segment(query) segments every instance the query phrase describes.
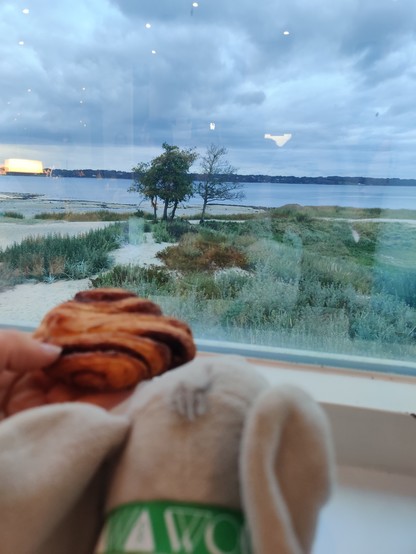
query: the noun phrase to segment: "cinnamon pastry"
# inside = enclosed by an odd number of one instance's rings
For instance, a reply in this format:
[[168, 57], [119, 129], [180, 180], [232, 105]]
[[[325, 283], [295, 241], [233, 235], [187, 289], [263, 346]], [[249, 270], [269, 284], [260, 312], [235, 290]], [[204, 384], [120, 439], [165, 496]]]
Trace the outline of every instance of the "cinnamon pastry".
[[60, 304], [48, 312], [35, 332], [34, 337], [45, 342], [56, 344], [63, 348], [60, 358], [45, 370], [48, 376], [75, 386], [98, 391], [108, 391], [124, 389], [190, 361], [195, 356], [196, 350], [191, 330], [187, 324], [174, 318], [162, 315], [159, 306], [149, 300], [141, 298], [129, 291], [114, 288], [103, 288], [83, 291], [76, 294], [73, 300]]

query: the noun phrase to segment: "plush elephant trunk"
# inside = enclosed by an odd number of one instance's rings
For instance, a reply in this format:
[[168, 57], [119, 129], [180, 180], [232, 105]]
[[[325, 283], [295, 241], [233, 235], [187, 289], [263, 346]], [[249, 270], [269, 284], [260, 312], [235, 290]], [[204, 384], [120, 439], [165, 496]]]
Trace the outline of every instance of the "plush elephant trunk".
[[240, 467], [241, 495], [254, 554], [306, 554], [310, 552], [314, 537], [319, 511], [328, 498], [331, 489], [333, 460], [329, 428], [324, 413], [317, 403], [301, 390], [287, 386], [266, 391], [259, 396], [247, 417], [243, 433]]

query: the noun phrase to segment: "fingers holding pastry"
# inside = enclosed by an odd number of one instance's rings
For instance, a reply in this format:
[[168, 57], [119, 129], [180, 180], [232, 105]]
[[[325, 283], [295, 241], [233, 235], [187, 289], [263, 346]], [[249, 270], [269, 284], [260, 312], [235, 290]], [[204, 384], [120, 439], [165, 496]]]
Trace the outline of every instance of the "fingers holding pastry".
[[52, 344], [46, 344], [34, 339], [30, 334], [15, 330], [0, 330], [0, 419], [6, 414], [8, 402], [15, 387], [25, 376], [37, 372], [41, 372], [41, 368], [49, 365], [57, 359], [62, 350], [59, 346]]
[[50, 364], [60, 355], [62, 349], [55, 344], [46, 344], [34, 339], [30, 334], [15, 330], [2, 330], [0, 333], [0, 374], [4, 369], [16, 373], [22, 373], [40, 368]]

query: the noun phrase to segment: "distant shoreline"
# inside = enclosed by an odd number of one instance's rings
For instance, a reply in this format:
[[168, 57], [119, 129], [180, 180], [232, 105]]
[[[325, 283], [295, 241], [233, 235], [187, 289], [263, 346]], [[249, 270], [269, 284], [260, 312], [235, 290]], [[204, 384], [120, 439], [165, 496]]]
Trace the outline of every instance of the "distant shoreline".
[[[416, 186], [416, 179], [388, 178], [381, 178], [357, 176], [358, 177], [344, 176], [326, 176], [312, 177], [304, 176], [300, 177], [290, 176], [274, 176], [258, 174], [252, 174], [244, 175], [237, 174], [229, 176], [218, 175], [224, 178], [229, 182], [237, 182], [242, 184], [259, 183], [317, 185], [341, 185], [378, 186]], [[83, 178], [106, 179], [133, 180], [133, 173], [125, 171], [111, 170], [75, 169], [76, 170], [52, 169], [52, 176], [45, 175], [19, 174], [19, 177], [25, 176], [32, 177], [36, 176], [50, 178]], [[190, 175], [193, 181], [198, 181], [203, 180], [203, 175], [196, 173], [191, 173]], [[9, 173], [4, 175], [10, 177], [17, 176]], [[0, 175], [0, 185], [1, 181], [2, 174]]]

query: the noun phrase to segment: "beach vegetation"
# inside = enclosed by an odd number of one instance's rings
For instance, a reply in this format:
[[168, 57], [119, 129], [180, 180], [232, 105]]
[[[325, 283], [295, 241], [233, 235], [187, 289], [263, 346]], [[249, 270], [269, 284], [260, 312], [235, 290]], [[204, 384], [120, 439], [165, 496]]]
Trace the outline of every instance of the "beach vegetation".
[[125, 221], [132, 217], [144, 217], [144, 212], [119, 212], [107, 210], [97, 210], [99, 211], [77, 212], [44, 212], [34, 215], [34, 219], [43, 220], [52, 220], [74, 222], [93, 221]]
[[416, 264], [415, 253], [416, 227], [405, 223], [366, 221], [352, 222], [344, 218], [330, 220], [296, 214], [296, 209], [269, 212], [261, 217], [228, 221], [206, 220], [203, 225], [190, 225], [194, 232], [182, 234], [177, 241], [160, 252], [158, 256], [164, 265], [150, 271], [117, 265], [93, 282], [95, 286], [125, 286], [139, 294], [149, 295], [162, 306], [165, 312], [189, 321], [196, 336], [296, 348], [308, 348], [316, 351], [413, 359], [416, 354]]
[[[348, 217], [330, 218], [322, 217], [320, 210], [309, 212], [291, 206], [284, 209], [268, 210], [253, 217], [207, 218], [202, 225], [181, 219], [152, 222], [138, 217], [74, 238], [56, 235], [43, 238], [33, 237], [0, 252], [0, 286], [4, 287], [31, 279], [48, 281], [90, 277], [93, 286], [113, 286], [127, 288], [160, 304], [164, 312], [188, 321], [196, 336], [215, 339], [343, 353], [414, 359], [416, 352], [416, 227], [405, 222], [361, 220]], [[112, 265], [110, 253], [126, 240], [126, 234], [131, 233], [132, 222], [138, 223], [140, 233], [152, 231], [156, 242], [171, 243], [158, 254], [160, 265], [141, 267], [137, 265]]]
[[24, 215], [22, 213], [14, 211], [6, 211], [0, 213], [0, 216], [5, 218], [20, 219], [24, 219]]
[[198, 233], [198, 229], [188, 221], [179, 219], [172, 221], [157, 221], [151, 228], [154, 240], [158, 243], [169, 242], [173, 243], [178, 242], [183, 235], [190, 233]]
[[104, 272], [91, 280], [94, 287], [117, 287], [127, 289], [134, 289], [139, 296], [145, 297], [156, 296], [161, 294], [166, 295], [174, 293], [174, 289], [173, 284], [174, 280], [172, 274], [166, 268], [153, 265], [146, 267], [141, 267], [130, 264], [124, 265], [117, 265], [110, 271]]
[[124, 236], [124, 230], [121, 223], [115, 223], [103, 229], [95, 230], [73, 237], [67, 235], [55, 234], [44, 236], [31, 236], [0, 251], [0, 261], [4, 276], [3, 286], [10, 284], [6, 279], [7, 275], [11, 276], [13, 282], [31, 279], [39, 280], [64, 279], [77, 279], [89, 277], [111, 267], [111, 259], [109, 253], [119, 247]]

